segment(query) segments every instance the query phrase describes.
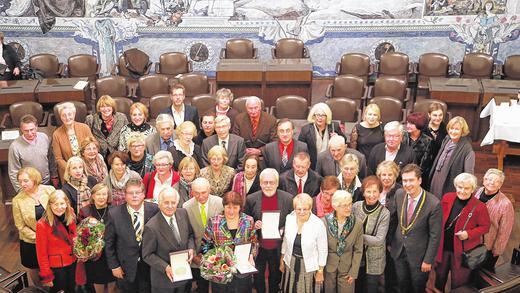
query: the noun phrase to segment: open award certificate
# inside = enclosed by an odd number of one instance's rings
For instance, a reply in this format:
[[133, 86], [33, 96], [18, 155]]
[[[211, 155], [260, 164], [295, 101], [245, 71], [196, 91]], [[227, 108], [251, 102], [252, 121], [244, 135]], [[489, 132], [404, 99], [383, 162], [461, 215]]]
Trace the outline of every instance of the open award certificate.
[[281, 239], [281, 237], [279, 229], [280, 211], [270, 211], [268, 212], [263, 212], [262, 215], [262, 226], [261, 230], [262, 234], [262, 239]]
[[173, 282], [177, 282], [187, 280], [193, 279], [190, 265], [188, 261], [189, 257], [189, 253], [188, 250], [179, 251], [170, 253], [170, 265], [172, 269], [173, 275]]
[[249, 258], [251, 251], [251, 243], [246, 243], [248, 244], [240, 244], [235, 246], [234, 253], [236, 258], [237, 264], [236, 262], [235, 268], [240, 272], [238, 273], [245, 274], [254, 273], [258, 272], [256, 268], [249, 263]]

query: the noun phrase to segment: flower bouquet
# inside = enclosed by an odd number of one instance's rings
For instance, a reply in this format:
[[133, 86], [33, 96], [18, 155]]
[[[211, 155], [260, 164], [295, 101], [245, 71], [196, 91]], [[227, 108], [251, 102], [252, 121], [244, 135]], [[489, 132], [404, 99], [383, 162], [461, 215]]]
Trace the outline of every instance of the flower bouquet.
[[205, 279], [209, 281], [221, 284], [226, 284], [232, 281], [233, 276], [236, 272], [235, 263], [236, 265], [236, 260], [232, 249], [228, 246], [220, 246], [212, 249], [203, 255], [200, 268], [201, 272], [201, 276]]
[[97, 259], [101, 255], [104, 245], [104, 238], [105, 225], [93, 217], [86, 217], [77, 227], [77, 234], [74, 238], [73, 247], [73, 253], [79, 260], [84, 262], [90, 260]]

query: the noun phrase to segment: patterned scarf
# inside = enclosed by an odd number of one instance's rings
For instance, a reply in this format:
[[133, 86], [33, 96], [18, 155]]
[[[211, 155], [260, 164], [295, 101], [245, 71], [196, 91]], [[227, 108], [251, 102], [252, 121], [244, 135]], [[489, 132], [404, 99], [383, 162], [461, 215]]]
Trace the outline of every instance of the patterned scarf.
[[117, 181], [116, 177], [112, 169], [111, 171], [110, 169], [109, 174], [111, 183], [113, 188], [116, 189], [123, 190], [125, 187], [127, 182], [130, 178], [130, 169], [127, 167], [125, 171], [125, 173], [119, 181]]
[[181, 177], [179, 181], [179, 185], [186, 190], [187, 190], [188, 195], [191, 199], [191, 182], [186, 181], [181, 175]]
[[140, 125], [138, 126], [131, 122], [126, 126], [133, 132], [144, 132], [150, 129], [151, 127], [149, 123], [144, 122]]
[[455, 148], [457, 145], [457, 143], [452, 140], [450, 140], [446, 145], [445, 149], [441, 154], [439, 160], [437, 164], [436, 171], [440, 171], [445, 163], [446, 163], [448, 156], [450, 156], [452, 152]]
[[90, 199], [91, 195], [91, 191], [87, 184], [88, 182], [88, 178], [84, 173], [83, 176], [79, 179], [75, 178], [71, 176], [69, 179], [68, 183], [77, 190], [77, 201], [76, 206], [77, 204], [76, 212], [80, 210], [82, 206], [82, 202], [87, 201]]
[[95, 160], [91, 163], [85, 160], [86, 166], [86, 172], [87, 174], [96, 178], [97, 182], [102, 182], [108, 173], [108, 171], [106, 165], [103, 160], [103, 158], [99, 153]]
[[340, 257], [344, 253], [346, 244], [346, 239], [352, 230], [354, 226], [355, 222], [355, 218], [351, 215], [347, 217], [345, 222], [342, 228], [341, 233], [338, 238], [338, 223], [336, 215], [336, 212], [325, 215], [325, 218], [327, 222], [327, 226], [331, 235], [338, 240], [337, 253]]

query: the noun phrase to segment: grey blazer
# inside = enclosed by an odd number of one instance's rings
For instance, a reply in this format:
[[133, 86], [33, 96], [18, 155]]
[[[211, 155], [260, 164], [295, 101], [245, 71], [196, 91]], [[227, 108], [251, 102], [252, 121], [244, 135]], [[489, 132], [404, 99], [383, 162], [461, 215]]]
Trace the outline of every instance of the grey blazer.
[[[437, 197], [429, 192], [423, 194], [426, 198], [424, 204], [411, 229], [403, 236], [400, 221], [402, 209], [405, 214], [403, 214], [403, 221], [406, 222], [406, 217], [407, 203], [406, 192], [402, 189], [398, 189], [395, 194], [396, 214], [392, 219], [397, 221], [397, 226], [391, 244], [391, 257], [395, 260], [399, 257], [403, 249], [406, 249], [407, 259], [411, 266], [421, 266], [422, 262], [429, 264], [433, 264], [436, 256], [442, 231], [442, 213], [441, 206]], [[413, 215], [418, 211], [421, 199], [420, 198]]]
[[[197, 202], [195, 198], [191, 198], [191, 199], [184, 203], [183, 207], [187, 212], [189, 220], [193, 230], [195, 243], [195, 251], [197, 254], [200, 250], [201, 241], [205, 231], [206, 227], [202, 225], [202, 220], [200, 216], [200, 210]], [[208, 200], [206, 203], [208, 205], [208, 209], [207, 220], [214, 216], [222, 213], [223, 211], [222, 198], [214, 195], [209, 195]]]
[[338, 243], [338, 239], [332, 235], [326, 220], [324, 216], [322, 219], [326, 228], [327, 233], [328, 249], [327, 264], [326, 262], [325, 271], [332, 273], [337, 271], [339, 273], [338, 277], [349, 276], [355, 279], [357, 278], [360, 264], [363, 252], [363, 223], [356, 220], [354, 226], [346, 239], [345, 251], [340, 257], [337, 253]]
[[293, 159], [296, 154], [300, 152], [308, 152], [306, 143], [297, 140], [293, 140], [294, 144], [293, 150], [290, 157], [288, 159], [288, 163], [284, 168], [282, 165], [282, 160], [281, 155], [279, 149], [279, 142], [275, 141], [268, 143], [262, 151], [263, 160], [265, 168], [273, 168], [277, 170], [279, 174], [280, 174], [292, 168]]
[[[304, 185], [303, 192], [309, 194], [312, 198], [318, 195], [320, 191], [321, 184], [322, 178], [318, 173], [310, 169], [308, 171], [308, 177]], [[295, 179], [294, 170], [292, 169], [287, 171], [280, 175], [280, 179], [279, 188], [291, 194], [292, 195], [296, 195], [298, 190], [298, 184]]]
[[[335, 163], [329, 151], [324, 151], [319, 154], [315, 171], [319, 173], [323, 177], [331, 175], [333, 176], [337, 176], [340, 174], [336, 174]], [[368, 174], [367, 165], [365, 156], [360, 152], [354, 149], [346, 148], [345, 154], [352, 154], [356, 155], [359, 161], [359, 172], [358, 176], [362, 181]]]
[[[245, 142], [243, 138], [238, 136], [234, 134], [229, 134], [229, 141], [227, 147], [228, 162], [225, 164], [235, 169], [242, 168], [245, 151]], [[215, 134], [203, 140], [202, 147], [201, 145], [202, 153], [202, 158], [205, 166], [209, 166], [209, 160], [207, 156], [208, 151], [214, 146], [218, 144], [218, 136]]]
[[187, 211], [182, 208], [178, 208], [174, 214], [181, 239], [180, 243], [176, 241], [172, 230], [161, 212], [158, 213], [145, 225], [143, 233], [143, 242], [142, 251], [143, 259], [150, 267], [151, 283], [153, 287], [164, 288], [172, 288], [183, 287], [190, 281], [185, 281], [172, 283], [165, 273], [165, 269], [170, 263], [170, 252], [174, 252], [189, 249], [195, 249], [193, 231], [189, 221]]
[[[160, 137], [159, 130], [146, 138], [146, 150], [148, 154], [154, 155], [159, 151], [161, 150], [160, 145]], [[176, 139], [176, 136], [175, 131], [172, 136], [172, 141]]]
[[[280, 215], [279, 228], [284, 227], [286, 218], [293, 210], [293, 202], [292, 204], [293, 196], [283, 190], [277, 189], [277, 199], [278, 210], [280, 211]], [[247, 196], [244, 211], [245, 214], [252, 216], [255, 221], [262, 219], [262, 199], [263, 193], [261, 190]], [[260, 231], [257, 232], [261, 233]]]
[[[128, 212], [127, 205], [113, 206], [109, 211], [109, 216], [105, 230], [105, 252], [109, 268], [113, 269], [121, 267], [125, 274], [124, 279], [130, 282], [134, 281], [136, 276], [138, 261], [141, 256], [141, 247], [135, 238], [135, 233], [131, 216]], [[144, 225], [159, 211], [158, 206], [154, 203], [144, 202]]]

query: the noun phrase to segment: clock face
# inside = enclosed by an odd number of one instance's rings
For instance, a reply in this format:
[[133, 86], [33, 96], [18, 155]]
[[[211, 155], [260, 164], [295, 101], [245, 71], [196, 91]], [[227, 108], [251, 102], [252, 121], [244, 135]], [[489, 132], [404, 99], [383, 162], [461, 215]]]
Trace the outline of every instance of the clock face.
[[388, 40], [381, 40], [374, 44], [370, 50], [370, 54], [372, 62], [375, 62], [380, 60], [381, 55], [386, 54], [384, 53], [394, 52], [398, 51], [397, 45], [392, 41]]
[[199, 41], [195, 41], [186, 46], [185, 53], [192, 62], [195, 68], [193, 69], [202, 70], [208, 70], [207, 66], [209, 65], [214, 56], [214, 52], [210, 45], [206, 44], [205, 42]]

